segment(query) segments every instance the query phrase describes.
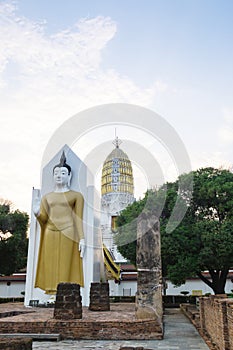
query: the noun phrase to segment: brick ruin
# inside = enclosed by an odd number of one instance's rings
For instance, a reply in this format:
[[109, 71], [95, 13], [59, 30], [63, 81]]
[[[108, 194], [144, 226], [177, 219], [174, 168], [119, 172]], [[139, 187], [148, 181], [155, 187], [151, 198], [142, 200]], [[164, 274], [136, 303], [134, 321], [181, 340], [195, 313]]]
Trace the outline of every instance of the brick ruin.
[[200, 317], [200, 323], [201, 331], [208, 336], [208, 337], [218, 350], [233, 350], [233, 299], [227, 298], [226, 299], [226, 295], [213, 295], [209, 297], [201, 297], [199, 301]]

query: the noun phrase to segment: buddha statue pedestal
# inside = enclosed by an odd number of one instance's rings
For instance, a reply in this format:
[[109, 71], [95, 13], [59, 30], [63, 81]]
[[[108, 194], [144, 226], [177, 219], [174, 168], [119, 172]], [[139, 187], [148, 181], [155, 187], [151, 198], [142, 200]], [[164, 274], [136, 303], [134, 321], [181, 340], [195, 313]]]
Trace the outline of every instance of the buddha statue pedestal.
[[72, 283], [60, 283], [58, 285], [55, 304], [54, 313], [54, 318], [57, 319], [62, 319], [66, 320], [73, 319], [81, 319], [82, 317], [82, 304], [81, 300], [82, 298], [80, 294], [80, 285]]
[[91, 283], [90, 294], [90, 299], [89, 310], [94, 311], [110, 311], [109, 289], [109, 284], [107, 283]]

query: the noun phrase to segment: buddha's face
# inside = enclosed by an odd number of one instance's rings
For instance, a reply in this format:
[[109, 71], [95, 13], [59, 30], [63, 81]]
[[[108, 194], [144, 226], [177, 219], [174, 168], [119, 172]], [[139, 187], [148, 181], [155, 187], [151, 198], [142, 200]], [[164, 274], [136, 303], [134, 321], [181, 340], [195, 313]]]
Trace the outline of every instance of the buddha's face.
[[65, 167], [56, 167], [54, 170], [53, 175], [55, 184], [61, 186], [65, 186], [69, 185], [70, 177], [70, 175], [67, 168]]

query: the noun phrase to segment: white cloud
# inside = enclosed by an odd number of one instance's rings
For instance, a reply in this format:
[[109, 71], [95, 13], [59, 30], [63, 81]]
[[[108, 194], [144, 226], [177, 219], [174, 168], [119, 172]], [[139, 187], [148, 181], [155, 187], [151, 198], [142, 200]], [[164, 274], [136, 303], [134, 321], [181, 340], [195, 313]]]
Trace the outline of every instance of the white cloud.
[[11, 3], [5, 3], [0, 6], [1, 22], [0, 40], [1, 44], [0, 51], [0, 65], [2, 68], [2, 80], [6, 79], [10, 76], [10, 71], [13, 67], [16, 75], [13, 79], [18, 79], [20, 83], [19, 88], [24, 84], [24, 89], [29, 86], [34, 91], [39, 88], [40, 84], [46, 89], [56, 86], [58, 91], [62, 88], [68, 88], [72, 87], [78, 89], [82, 86], [83, 82], [91, 72], [98, 70], [101, 60], [101, 51], [112, 37], [116, 34], [116, 24], [108, 18], [99, 17], [86, 20], [82, 19], [71, 28], [58, 33], [52, 36], [46, 36], [43, 24], [33, 22], [26, 18], [21, 18], [16, 15], [16, 7]]
[[[25, 96], [39, 99], [51, 97], [51, 100], [63, 97], [64, 101], [70, 102], [70, 98], [77, 97], [86, 105], [89, 100], [93, 106], [97, 101], [100, 103], [108, 101], [125, 99], [129, 102], [134, 101], [143, 104], [151, 103], [157, 91], [164, 89], [164, 84], [159, 81], [146, 90], [141, 89], [137, 86], [128, 77], [122, 77], [114, 70], [103, 71], [101, 67], [102, 51], [115, 34], [117, 30], [116, 25], [110, 18], [100, 17], [89, 19], [80, 19], [74, 26], [50, 36], [45, 34], [45, 23], [38, 23], [17, 15], [17, 8], [10, 2], [0, 4], [0, 23], [1, 27], [0, 36], [0, 59], [2, 88], [9, 89], [21, 99]], [[14, 80], [14, 89], [11, 84]]]
[[29, 211], [30, 206], [31, 186], [39, 186], [40, 166], [41, 160], [44, 149], [53, 132], [69, 117], [86, 108], [105, 103], [121, 102], [134, 103], [144, 106], [150, 107], [154, 101], [156, 94], [165, 88], [162, 82], [154, 82], [147, 89], [143, 89], [138, 86], [129, 78], [120, 76], [115, 70], [104, 70], [101, 65], [103, 51], [111, 39], [116, 35], [117, 29], [116, 23], [109, 18], [99, 16], [95, 18], [81, 19], [71, 27], [51, 35], [46, 34], [46, 22], [36, 22], [18, 14], [17, 5], [12, 1], [0, 2], [0, 93], [1, 115], [1, 134], [0, 147], [2, 151], [1, 160], [5, 167], [0, 176], [0, 181], [2, 185], [2, 192], [0, 196], [12, 200], [19, 207]]
[[157, 94], [165, 85], [161, 82], [155, 82], [147, 89], [141, 89], [131, 80], [127, 77], [123, 77], [113, 70], [103, 70], [101, 66], [102, 52], [108, 43], [114, 36], [117, 30], [116, 25], [110, 18], [100, 17], [89, 19], [81, 19], [72, 27], [52, 35], [46, 35], [45, 23], [38, 23], [17, 15], [17, 7], [11, 2], [0, 4], [0, 23], [1, 27], [0, 36], [0, 48], [1, 84], [0, 84], [2, 96], [8, 100], [8, 96], [15, 99], [14, 103], [22, 104], [23, 99], [28, 101], [27, 109], [31, 108], [30, 104], [37, 108], [41, 108], [44, 116], [46, 112], [42, 106], [46, 106], [47, 112], [62, 114], [62, 119], [70, 113], [74, 113], [84, 108], [98, 104], [110, 102], [129, 102], [149, 106]]

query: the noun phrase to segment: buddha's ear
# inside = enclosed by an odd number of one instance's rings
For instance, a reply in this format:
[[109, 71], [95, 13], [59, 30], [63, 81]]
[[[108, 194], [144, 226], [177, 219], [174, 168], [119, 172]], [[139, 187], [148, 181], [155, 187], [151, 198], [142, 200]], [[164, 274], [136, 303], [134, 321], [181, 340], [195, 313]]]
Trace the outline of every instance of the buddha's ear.
[[68, 186], [70, 186], [72, 177], [72, 172], [70, 171], [69, 175]]

